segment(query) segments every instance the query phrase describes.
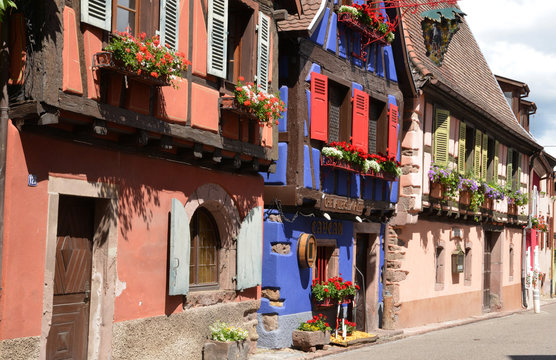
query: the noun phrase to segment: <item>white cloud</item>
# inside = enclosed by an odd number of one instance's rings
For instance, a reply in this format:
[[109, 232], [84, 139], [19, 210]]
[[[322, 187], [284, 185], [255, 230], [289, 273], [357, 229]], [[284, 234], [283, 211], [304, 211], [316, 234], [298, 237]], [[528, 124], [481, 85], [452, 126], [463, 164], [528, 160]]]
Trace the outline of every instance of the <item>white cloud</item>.
[[[458, 2], [463, 11], [467, 14], [466, 19], [493, 73], [527, 83], [531, 91], [528, 100], [536, 102], [538, 108], [537, 113], [532, 120], [531, 130], [540, 144], [545, 146], [556, 145], [556, 81], [556, 42], [553, 37], [556, 32], [555, 20], [556, 16], [556, 1], [534, 0], [462, 0]], [[546, 151], [556, 156], [556, 147], [548, 147]]]

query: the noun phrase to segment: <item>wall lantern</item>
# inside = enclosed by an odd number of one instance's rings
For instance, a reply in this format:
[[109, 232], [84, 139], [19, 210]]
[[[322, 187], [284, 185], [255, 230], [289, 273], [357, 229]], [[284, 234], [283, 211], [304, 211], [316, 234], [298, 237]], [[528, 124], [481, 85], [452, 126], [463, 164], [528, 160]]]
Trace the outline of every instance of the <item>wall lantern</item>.
[[298, 239], [297, 250], [297, 255], [299, 266], [302, 268], [310, 268], [315, 264], [317, 251], [316, 246], [316, 240], [313, 234], [302, 233]]
[[449, 43], [454, 35], [459, 29], [462, 16], [467, 15], [457, 8], [453, 7], [436, 9], [423, 12], [421, 15], [424, 19], [420, 22], [423, 32], [423, 36], [426, 49], [426, 54], [437, 66], [441, 66], [444, 58], [444, 54], [447, 52]]
[[452, 262], [452, 273], [460, 273], [464, 272], [464, 257], [465, 253], [464, 252], [458, 244], [458, 248], [453, 252], [451, 256]]

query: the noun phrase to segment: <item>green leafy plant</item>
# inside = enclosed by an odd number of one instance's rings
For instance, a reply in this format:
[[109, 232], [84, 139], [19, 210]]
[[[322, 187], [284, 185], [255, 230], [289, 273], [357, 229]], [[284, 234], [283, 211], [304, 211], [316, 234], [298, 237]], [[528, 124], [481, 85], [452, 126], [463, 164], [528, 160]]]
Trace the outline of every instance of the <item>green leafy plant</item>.
[[355, 19], [369, 28], [374, 30], [383, 35], [385, 40], [390, 44], [395, 38], [394, 32], [396, 25], [396, 21], [390, 22], [385, 17], [378, 8], [374, 7], [373, 4], [366, 3], [364, 4], [354, 4], [353, 6], [343, 5], [339, 7], [337, 13], [339, 14], [348, 13]]
[[0, 23], [4, 21], [4, 17], [7, 11], [8, 11], [11, 9], [16, 9], [17, 7], [14, 1], [10, 0], [0, 0]]
[[519, 190], [514, 191], [510, 188], [506, 188], [505, 191], [506, 196], [508, 199], [508, 203], [510, 204], [514, 204], [518, 206], [526, 205], [528, 202], [528, 194], [524, 193], [523, 193]]
[[458, 193], [463, 188], [460, 188], [460, 178], [459, 174], [455, 171], [441, 166], [436, 165], [432, 165], [429, 171], [428, 175], [431, 182], [435, 183], [439, 183], [445, 186], [447, 195], [451, 198], [455, 198]]
[[236, 341], [241, 341], [246, 339], [248, 335], [248, 332], [238, 327], [230, 326], [224, 322], [218, 321], [208, 328], [211, 330], [211, 339], [217, 341], [227, 342]]
[[275, 95], [264, 92], [254, 83], [244, 83], [244, 78], [240, 76], [234, 92], [235, 100], [241, 105], [251, 110], [257, 117], [260, 123], [265, 123], [269, 126], [278, 125], [278, 120], [286, 109], [285, 105], [278, 94]]
[[313, 316], [313, 318], [305, 322], [300, 323], [299, 327], [296, 329], [303, 331], [331, 331], [331, 327], [330, 326], [326, 321], [327, 317], [322, 314], [317, 315]]
[[347, 334], [351, 334], [354, 331], [356, 331], [356, 323], [345, 320], [344, 323], [346, 327], [346, 332]]
[[141, 75], [151, 76], [155, 78], [167, 78], [175, 87], [174, 78], [180, 75], [182, 71], [186, 71], [190, 62], [186, 59], [184, 54], [173, 50], [168, 46], [163, 46], [160, 42], [159, 35], [146, 40], [146, 33], [141, 33], [137, 39], [132, 35], [126, 32], [117, 32], [111, 39], [105, 50], [111, 52], [115, 61], [121, 63], [128, 70]]

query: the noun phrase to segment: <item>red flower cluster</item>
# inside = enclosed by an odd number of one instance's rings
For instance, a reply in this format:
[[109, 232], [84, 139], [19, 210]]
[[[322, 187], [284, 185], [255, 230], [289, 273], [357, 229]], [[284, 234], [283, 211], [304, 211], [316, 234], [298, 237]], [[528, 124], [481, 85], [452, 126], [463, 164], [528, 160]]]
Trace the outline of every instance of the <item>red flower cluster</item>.
[[354, 285], [351, 281], [346, 281], [340, 276], [328, 278], [328, 280], [320, 283], [318, 279], [313, 280], [312, 285], [312, 291], [313, 295], [317, 301], [323, 301], [326, 297], [334, 300], [341, 301], [355, 295], [356, 291], [360, 289], [358, 285]]
[[386, 162], [392, 162], [399, 168], [400, 164], [395, 157], [388, 157], [380, 153], [376, 154], [369, 154], [364, 150], [353, 145], [347, 142], [343, 141], [344, 142], [333, 142], [329, 144], [330, 147], [334, 147], [341, 151], [355, 155], [363, 160], [375, 160], [380, 164]]

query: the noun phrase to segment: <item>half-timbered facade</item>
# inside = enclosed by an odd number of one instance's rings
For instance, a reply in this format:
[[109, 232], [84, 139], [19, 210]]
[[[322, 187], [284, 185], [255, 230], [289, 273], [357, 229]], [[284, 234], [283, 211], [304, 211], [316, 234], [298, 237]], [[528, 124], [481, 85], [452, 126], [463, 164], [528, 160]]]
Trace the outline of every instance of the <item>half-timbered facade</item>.
[[[302, 322], [312, 317], [312, 311], [326, 312], [334, 328], [335, 310], [317, 308], [311, 296], [311, 281], [325, 282], [328, 278], [339, 276], [358, 285], [360, 290], [350, 308], [350, 319], [357, 323], [359, 329], [370, 330], [379, 327], [382, 299], [382, 277], [384, 224], [393, 213], [398, 194], [398, 182], [395, 175], [368, 172], [331, 159], [323, 151], [337, 143], [344, 143], [368, 154], [383, 154], [395, 161], [398, 157], [398, 112], [402, 112], [403, 100], [398, 73], [390, 44], [379, 36], [373, 37], [340, 14], [340, 6], [352, 3], [324, 0], [303, 0], [290, 9], [283, 20], [278, 21], [279, 38], [279, 82], [282, 98], [287, 100], [287, 113], [278, 125], [278, 160], [274, 173], [265, 175], [265, 201], [262, 296], [258, 327], [259, 339], [258, 346], [272, 348], [288, 347], [292, 342], [291, 333]], [[306, 240], [314, 236], [316, 243], [314, 253], [306, 252]], [[353, 1], [355, 5], [365, 1]]]
[[[152, 1], [76, 0], [72, 1], [19, 1], [17, 10], [7, 17], [1, 33], [9, 38], [10, 63], [1, 65], [3, 73], [9, 72], [9, 120], [7, 124], [7, 161], [3, 226], [1, 316], [2, 358], [100, 358], [153, 359], [172, 358], [199, 359], [211, 324], [218, 319], [247, 329], [254, 346], [256, 338], [256, 312], [260, 305], [262, 234], [263, 180], [258, 172], [266, 172], [278, 153], [272, 127], [262, 124], [245, 108], [233, 103], [233, 93], [238, 80], [256, 81], [265, 93], [277, 92], [278, 75], [276, 22], [267, 1], [237, 0], [159, 0]], [[191, 64], [177, 75], [172, 86], [155, 72], [139, 74], [113, 60], [104, 50], [118, 32], [127, 32], [139, 39], [159, 35], [160, 44], [181, 53]]]
[[[468, 317], [490, 311], [511, 310], [521, 308], [522, 290], [521, 260], [529, 211], [528, 198], [533, 160], [542, 150], [522, 123], [529, 119], [515, 116], [512, 110], [519, 108], [519, 93], [525, 88], [515, 89], [515, 97], [502, 91], [490, 70], [460, 10], [443, 6], [436, 10], [424, 5], [416, 12], [407, 12], [403, 20], [403, 37], [418, 95], [412, 99], [406, 99], [407, 110], [405, 114], [401, 146], [403, 173], [400, 179], [400, 199], [387, 243], [386, 268], [387, 290], [393, 295], [393, 306], [386, 309], [384, 321], [391, 328], [401, 328]], [[501, 192], [504, 188], [506, 195], [502, 200]]]

